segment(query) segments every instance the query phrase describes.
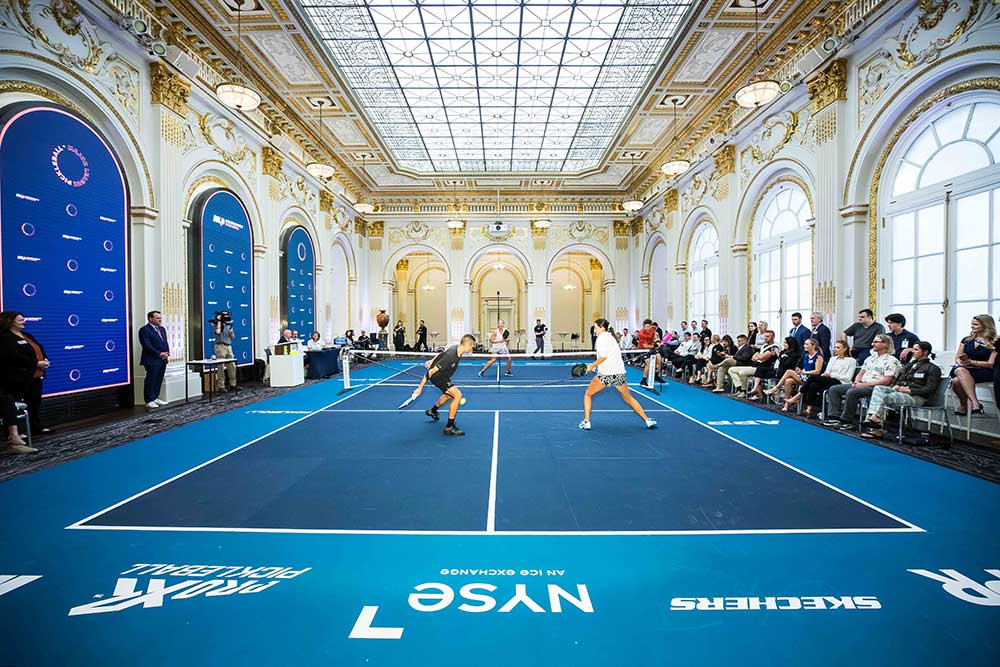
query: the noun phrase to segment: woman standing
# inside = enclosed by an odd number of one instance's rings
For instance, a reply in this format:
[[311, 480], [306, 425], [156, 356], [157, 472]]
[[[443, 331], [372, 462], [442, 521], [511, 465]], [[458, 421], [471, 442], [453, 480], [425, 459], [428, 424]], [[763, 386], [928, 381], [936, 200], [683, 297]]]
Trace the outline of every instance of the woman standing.
[[962, 339], [955, 358], [956, 364], [952, 369], [950, 375], [953, 379], [952, 388], [959, 401], [959, 410], [954, 413], [959, 416], [966, 416], [971, 409], [971, 414], [983, 414], [983, 408], [976, 396], [975, 384], [993, 380], [993, 368], [996, 361], [996, 331], [994, 319], [989, 314], [981, 314], [972, 318], [969, 335]]
[[41, 424], [39, 412], [42, 393], [42, 379], [50, 363], [45, 355], [44, 349], [25, 328], [25, 319], [22, 313], [13, 311], [0, 312], [0, 374], [0, 391], [27, 403], [32, 432], [40, 434], [51, 433], [51, 429], [45, 427]]
[[800, 391], [806, 403], [803, 414], [807, 418], [813, 417], [816, 408], [820, 406], [822, 395], [828, 388], [838, 384], [850, 384], [853, 380], [857, 364], [856, 359], [851, 356], [846, 341], [839, 340], [834, 343], [831, 360], [825, 366], [825, 372], [820, 375], [809, 375]]
[[393, 330], [393, 346], [396, 351], [402, 351], [405, 344], [405, 328], [401, 320], [398, 320]]
[[623, 401], [631, 407], [644, 421], [647, 428], [655, 428], [658, 423], [649, 417], [629, 391], [625, 367], [622, 358], [619, 341], [608, 321], [602, 318], [595, 321], [593, 329], [596, 335], [595, 344], [597, 359], [586, 367], [588, 373], [597, 370], [597, 374], [588, 384], [584, 398], [584, 420], [580, 422], [579, 428], [583, 430], [591, 430], [592, 397], [607, 387], [613, 387], [617, 389]]

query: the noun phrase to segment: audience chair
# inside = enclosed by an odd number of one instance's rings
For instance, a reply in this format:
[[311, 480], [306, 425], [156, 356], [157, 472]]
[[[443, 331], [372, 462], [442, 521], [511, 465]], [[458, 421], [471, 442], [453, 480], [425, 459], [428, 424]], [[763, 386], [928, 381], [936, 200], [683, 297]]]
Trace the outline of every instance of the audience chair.
[[944, 417], [941, 426], [941, 432], [943, 436], [945, 427], [947, 427], [949, 436], [949, 447], [953, 446], [954, 440], [953, 432], [948, 413], [950, 409], [947, 405], [947, 395], [950, 391], [950, 382], [941, 381], [933, 398], [922, 406], [901, 406], [897, 443], [902, 444], [904, 425], [908, 418], [912, 419], [919, 410], [927, 413], [926, 418], [928, 431], [932, 430], [932, 423], [931, 414], [939, 413]]

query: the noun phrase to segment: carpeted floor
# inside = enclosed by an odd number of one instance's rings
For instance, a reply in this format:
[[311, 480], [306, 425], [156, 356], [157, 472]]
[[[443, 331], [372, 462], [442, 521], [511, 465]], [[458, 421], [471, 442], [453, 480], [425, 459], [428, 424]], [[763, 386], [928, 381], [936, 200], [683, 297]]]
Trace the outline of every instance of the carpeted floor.
[[[261, 384], [245, 384], [236, 392], [228, 392], [215, 397], [212, 401], [198, 399], [186, 404], [182, 402], [151, 411], [141, 407], [79, 422], [58, 426], [55, 433], [35, 438], [33, 444], [39, 451], [34, 454], [0, 457], [0, 481], [39, 470], [108, 449], [284, 393], [296, 388], [272, 387]], [[308, 385], [322, 380], [305, 380]]]
[[[881, 447], [895, 451], [994, 482], [1000, 483], [1000, 447], [993, 445], [968, 442], [961, 439], [965, 432], [952, 423], [955, 437], [954, 447], [948, 447], [947, 429], [944, 436], [940, 436], [936, 431], [932, 434], [929, 445], [919, 445], [899, 444], [895, 437], [898, 427], [898, 422], [890, 422], [886, 429], [886, 437], [881, 439], [872, 439], [862, 438], [859, 431], [855, 430], [838, 432]], [[781, 412], [780, 405], [772, 403], [753, 402], [740, 398], [733, 398], [729, 393], [719, 395], [813, 425], [818, 428], [825, 428], [815, 419], [807, 419], [793, 411]], [[704, 388], [697, 384], [688, 386], [710, 393], [712, 389]], [[905, 436], [913, 433], [904, 432]]]

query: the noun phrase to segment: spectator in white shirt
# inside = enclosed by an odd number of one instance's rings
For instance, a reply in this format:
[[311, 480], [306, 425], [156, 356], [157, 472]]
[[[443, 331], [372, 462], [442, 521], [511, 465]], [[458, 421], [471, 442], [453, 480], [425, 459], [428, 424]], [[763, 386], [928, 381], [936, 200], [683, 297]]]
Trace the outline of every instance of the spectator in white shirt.
[[320, 333], [318, 331], [314, 331], [311, 335], [307, 345], [307, 349], [311, 351], [322, 350], [323, 348], [323, 344]]
[[632, 337], [628, 329], [624, 328], [621, 336], [620, 349], [625, 350], [629, 350], [633, 349], [633, 344]]
[[840, 384], [850, 384], [853, 380], [857, 362], [850, 354], [847, 342], [843, 340], [839, 340], [834, 343], [833, 358], [826, 364], [823, 375], [809, 377], [801, 389], [805, 401], [804, 416], [810, 418], [816, 415], [822, 400], [822, 394], [831, 387]]
[[825, 416], [824, 425], [846, 430], [852, 429], [857, 418], [857, 411], [861, 399], [871, 396], [875, 386], [892, 385], [901, 368], [899, 360], [893, 355], [894, 345], [891, 337], [885, 334], [879, 334], [873, 340], [871, 346], [872, 353], [866, 358], [861, 370], [853, 383], [849, 385], [839, 384], [832, 387], [827, 392], [830, 408], [830, 414]]

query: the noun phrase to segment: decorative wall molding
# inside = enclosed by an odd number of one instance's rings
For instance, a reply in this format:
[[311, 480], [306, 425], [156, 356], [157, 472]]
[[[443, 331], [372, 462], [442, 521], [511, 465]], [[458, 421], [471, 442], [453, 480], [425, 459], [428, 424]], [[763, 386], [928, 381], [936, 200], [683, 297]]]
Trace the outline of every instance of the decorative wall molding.
[[160, 62], [150, 63], [150, 94], [152, 103], [162, 105], [183, 117], [186, 113], [186, 109], [191, 87], [189, 82]]
[[[279, 178], [283, 167], [284, 159], [283, 155], [275, 149], [269, 146], [261, 146], [261, 170], [263, 175]], [[321, 208], [322, 206], [322, 196], [321, 198]]]
[[756, 171], [756, 167], [772, 160], [791, 141], [795, 134], [799, 123], [799, 114], [790, 111], [786, 111], [765, 118], [761, 128], [749, 138], [747, 147], [740, 152], [740, 175], [741, 184], [745, 185], [751, 178]]
[[846, 59], [834, 59], [828, 66], [815, 77], [806, 83], [807, 90], [811, 108], [815, 114], [836, 101], [846, 100], [847, 81], [846, 68]]

